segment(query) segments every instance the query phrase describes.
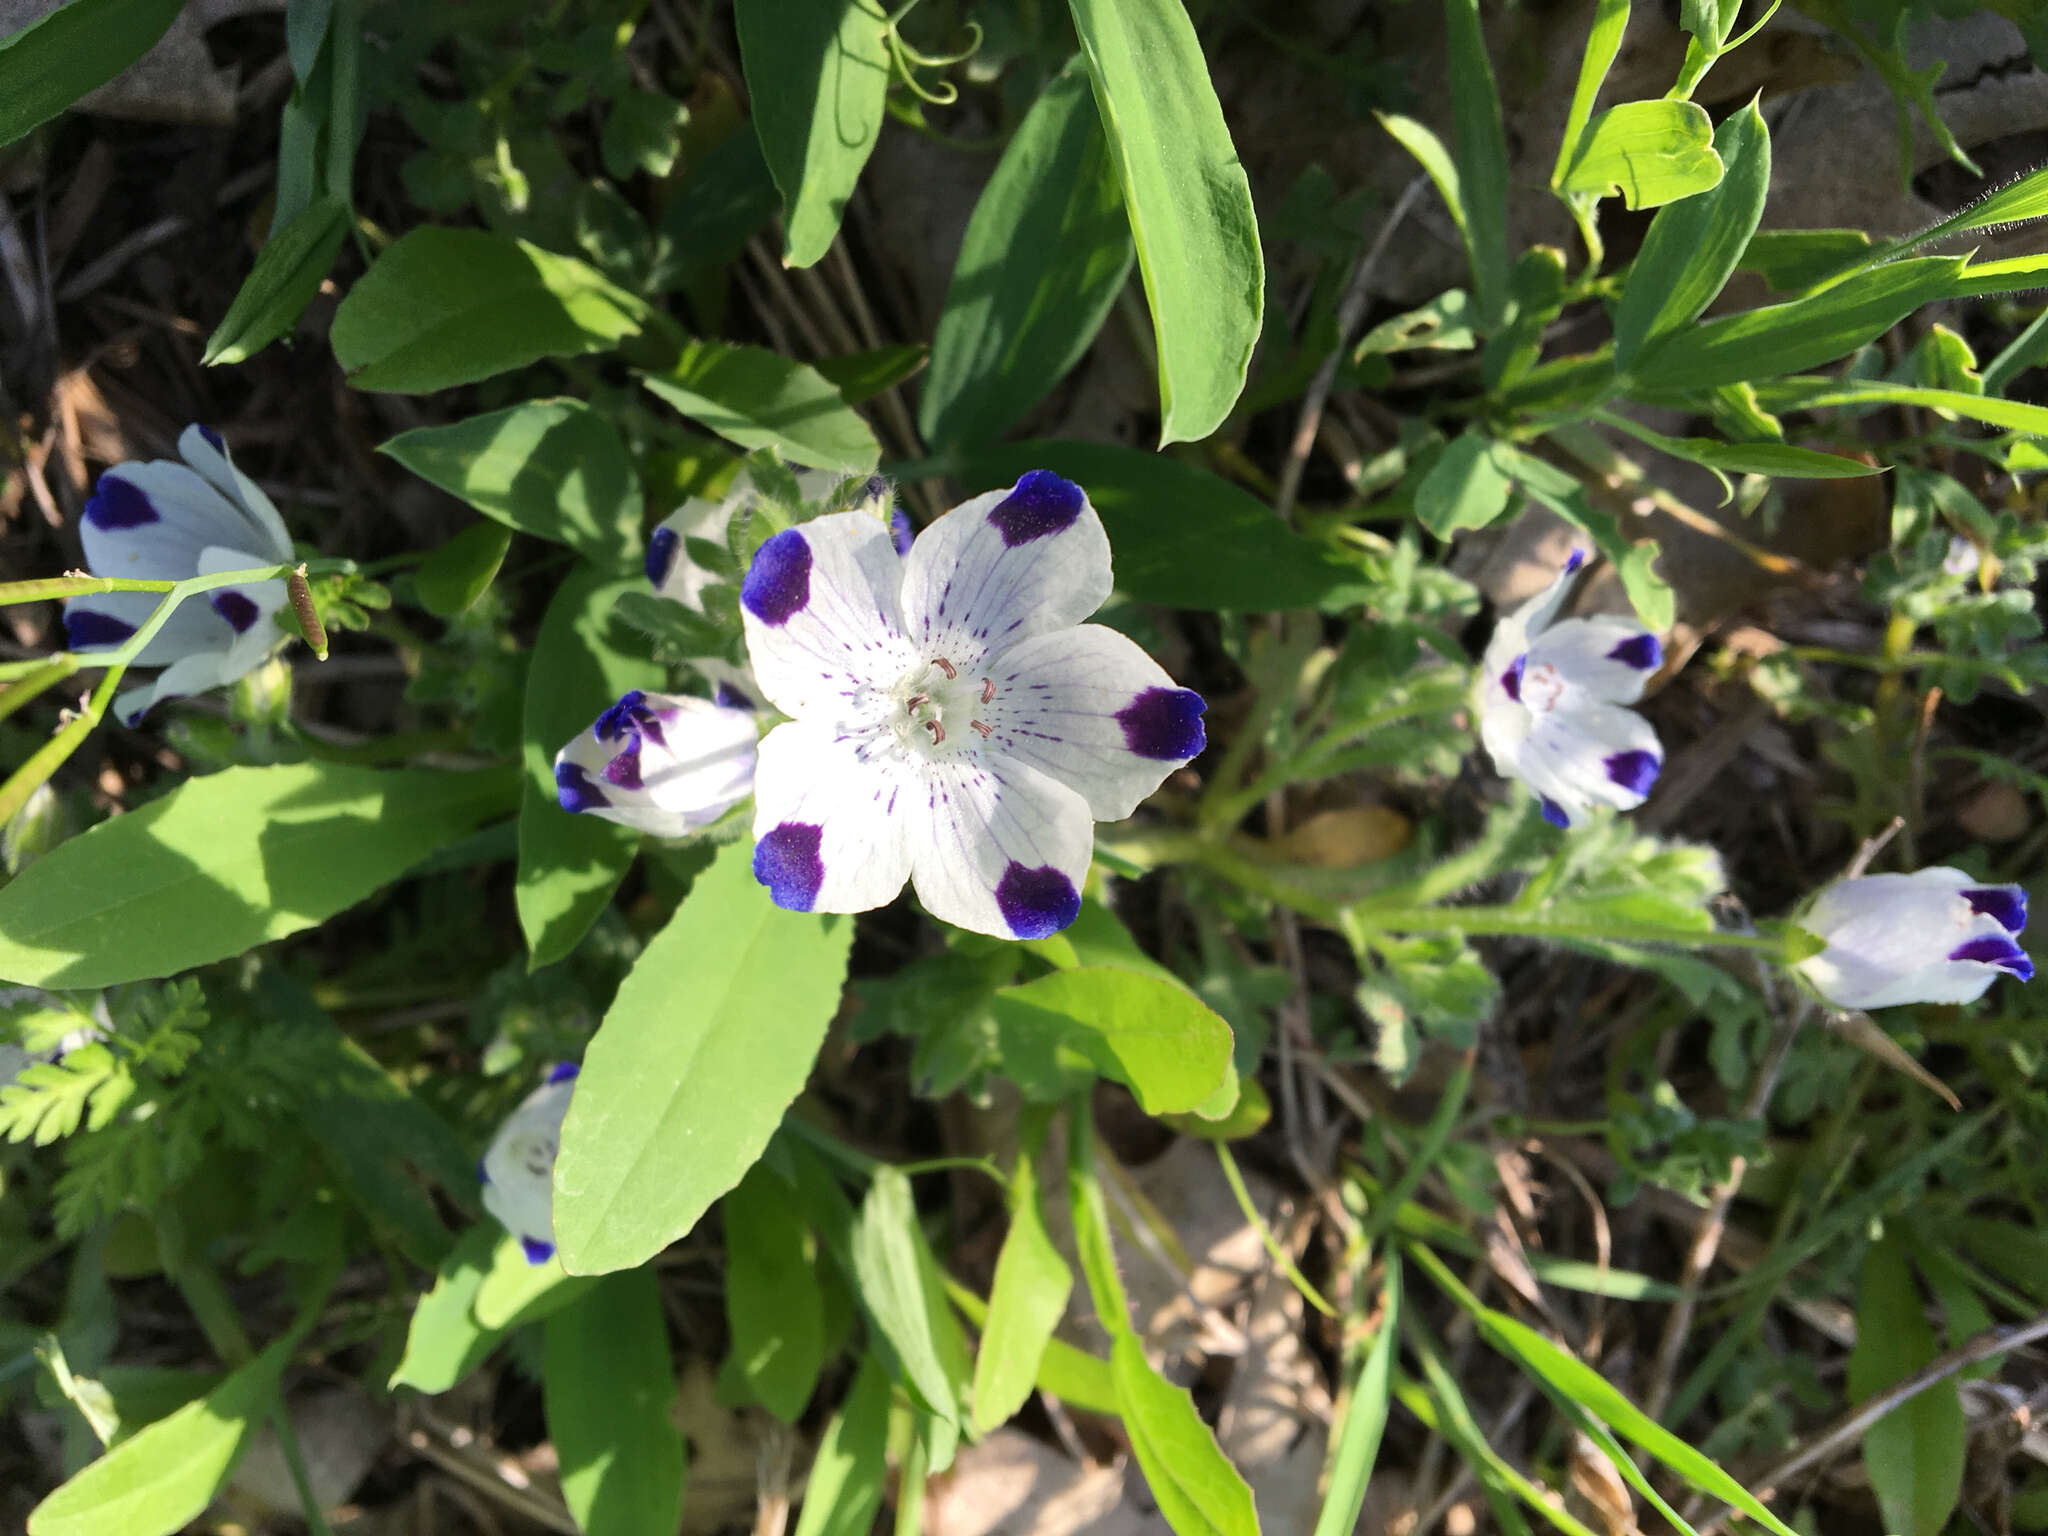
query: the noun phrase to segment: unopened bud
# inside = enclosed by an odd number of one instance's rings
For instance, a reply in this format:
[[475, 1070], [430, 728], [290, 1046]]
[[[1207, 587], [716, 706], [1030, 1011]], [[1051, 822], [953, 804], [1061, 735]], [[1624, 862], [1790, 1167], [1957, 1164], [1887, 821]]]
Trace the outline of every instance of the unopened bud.
[[325, 661], [329, 654], [328, 640], [313, 599], [306, 577], [306, 568], [303, 563], [287, 577], [288, 596], [303, 638], [318, 660]]

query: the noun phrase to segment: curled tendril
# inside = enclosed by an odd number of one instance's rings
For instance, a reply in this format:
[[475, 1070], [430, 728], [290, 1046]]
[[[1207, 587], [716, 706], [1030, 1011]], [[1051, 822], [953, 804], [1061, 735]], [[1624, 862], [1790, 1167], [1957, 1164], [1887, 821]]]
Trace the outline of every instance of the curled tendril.
[[888, 19], [885, 37], [897, 75], [908, 90], [922, 101], [935, 106], [949, 106], [958, 101], [959, 90], [951, 81], [941, 80], [934, 86], [927, 86], [916, 77], [918, 68], [941, 69], [963, 62], [980, 50], [984, 36], [980, 23], [970, 20], [966, 24], [970, 36], [965, 46], [954, 53], [927, 54], [905, 40], [899, 30], [899, 24], [920, 0], [907, 0]]

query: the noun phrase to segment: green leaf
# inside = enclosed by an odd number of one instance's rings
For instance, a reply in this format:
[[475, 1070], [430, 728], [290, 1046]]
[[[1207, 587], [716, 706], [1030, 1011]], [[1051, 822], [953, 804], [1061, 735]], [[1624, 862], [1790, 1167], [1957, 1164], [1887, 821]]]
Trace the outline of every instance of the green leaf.
[[720, 1202], [726, 1254], [725, 1305], [736, 1366], [758, 1402], [785, 1423], [794, 1424], [805, 1412], [823, 1365], [826, 1339], [824, 1301], [808, 1247], [808, 1230], [784, 1181], [759, 1162]]
[[1995, 427], [2048, 437], [2048, 408], [2024, 402], [1946, 390], [1868, 380], [1808, 377], [1782, 380], [1758, 388], [1759, 399], [1772, 411], [1815, 410], [1834, 406], [1875, 407], [1888, 404], [1905, 404], [1925, 407], [1942, 415], [1967, 417]]
[[973, 1423], [977, 1433], [988, 1434], [1012, 1417], [1025, 1403], [1039, 1376], [1047, 1345], [1064, 1312], [1074, 1282], [1071, 1271], [1052, 1240], [1041, 1212], [1034, 1159], [1036, 1138], [1027, 1138], [1020, 1149], [1009, 1192], [1011, 1224], [999, 1254], [975, 1364], [973, 1383]]
[[[1107, 443], [1035, 440], [991, 448], [949, 468], [970, 491], [1011, 483], [1029, 469], [1051, 468], [1082, 485], [1100, 514], [1113, 547], [1117, 588], [1135, 599], [1171, 607], [1251, 611], [1316, 607], [1365, 594], [1360, 572], [1281, 524], [1265, 504], [1229, 481], [1179, 460]], [[1201, 559], [1189, 559], [1189, 550], [1201, 550]]]
[[414, 429], [384, 442], [379, 449], [421, 477], [510, 529], [568, 545], [602, 566], [630, 564], [639, 542], [644, 503], [638, 474], [615, 427], [604, 415], [575, 399], [538, 399], [443, 426]]
[[720, 267], [737, 258], [753, 236], [764, 228], [781, 207], [779, 194], [769, 173], [753, 125], [742, 123], [688, 171], [662, 215], [659, 232], [676, 248], [676, 255], [658, 271], [656, 287], [676, 286], [690, 271]]
[[1850, 478], [1882, 473], [1884, 467], [1839, 455], [1776, 442], [1728, 443], [1714, 438], [1671, 438], [1617, 413], [1601, 412], [1599, 418], [1663, 452], [1713, 470], [1718, 474], [1759, 474], [1785, 478]]
[[1468, 428], [1448, 444], [1415, 488], [1415, 509], [1418, 520], [1435, 535], [1446, 538], [1458, 530], [1486, 527], [1505, 512], [1513, 481], [1492, 438], [1478, 428]]
[[1715, 150], [1712, 120], [1696, 102], [1665, 100], [1625, 102], [1603, 111], [1592, 121], [1562, 188], [1566, 192], [1602, 197], [1619, 193], [1630, 210], [1657, 207], [1710, 190], [1722, 179], [1722, 160]]
[[[1036, 1381], [1039, 1387], [1065, 1404], [1112, 1416], [1117, 1410], [1108, 1362], [1053, 1337], [1047, 1344]], [[947, 1293], [957, 1309], [976, 1327], [986, 1327], [989, 1306], [972, 1292], [948, 1278]]]
[[1757, 272], [1771, 289], [1782, 291], [1804, 290], [1831, 274], [1858, 263], [1870, 252], [1871, 238], [1860, 230], [1846, 229], [1792, 230], [1757, 230], [1751, 235], [1737, 264], [1740, 269]]
[[2040, 168], [2021, 176], [1987, 195], [1967, 209], [1961, 221], [1947, 225], [1948, 230], [1963, 231], [1983, 229], [1999, 224], [2029, 221], [2048, 216], [2048, 168]]
[[1675, 619], [1675, 593], [1653, 568], [1661, 549], [1655, 540], [1633, 542], [1622, 532], [1618, 519], [1593, 507], [1582, 485], [1567, 472], [1526, 452], [1510, 449], [1517, 483], [1544, 505], [1586, 532], [1602, 555], [1613, 563], [1629, 600], [1644, 623], [1652, 629], [1667, 631]]
[[265, 1414], [276, 1404], [278, 1379], [299, 1340], [288, 1334], [233, 1372], [209, 1393], [139, 1431], [87, 1466], [42, 1501], [28, 1516], [28, 1536], [171, 1536], [200, 1515], [240, 1461]]
[[870, 428], [846, 403], [835, 386], [810, 367], [761, 348], [700, 340], [686, 344], [676, 365], [668, 373], [643, 375], [645, 386], [684, 415], [746, 450], [772, 448], [794, 463], [861, 474], [875, 468], [881, 452]]
[[1387, 1254], [1380, 1312], [1370, 1346], [1365, 1349], [1350, 1383], [1341, 1422], [1334, 1431], [1327, 1467], [1327, 1493], [1313, 1536], [1350, 1536], [1356, 1528], [1389, 1412], [1402, 1298], [1402, 1272], [1397, 1252]]
[[838, 391], [847, 405], [856, 406], [919, 373], [930, 360], [930, 350], [922, 344], [911, 343], [885, 346], [865, 351], [819, 359], [810, 365]]
[[1193, 25], [1181, 0], [1068, 0], [1120, 182], [1155, 328], [1162, 413], [1161, 444], [1204, 439], [1223, 422], [1242, 390], [1263, 317], [1264, 270], [1251, 191], [1215, 94]]
[[1477, 344], [1472, 301], [1466, 290], [1453, 288], [1441, 294], [1423, 306], [1383, 322], [1367, 333], [1352, 350], [1354, 363], [1372, 355], [1419, 349], [1442, 350], [1468, 350]]
[[[1910, 1398], [1863, 1431], [1864, 1461], [1886, 1530], [1902, 1536], [1938, 1536], [1958, 1503], [1967, 1456], [1967, 1420], [1954, 1379], [1941, 1380]], [[1856, 1343], [1848, 1362], [1848, 1396], [1859, 1404], [1921, 1370], [1940, 1351], [1899, 1237], [1889, 1234], [1867, 1248], [1858, 1287]]]
[[441, 1263], [434, 1285], [415, 1305], [403, 1354], [389, 1382], [390, 1387], [408, 1386], [430, 1395], [447, 1391], [469, 1375], [493, 1349], [500, 1335], [477, 1322], [471, 1309], [504, 1233], [495, 1222], [485, 1221], [471, 1227]]
[[846, 1399], [825, 1430], [805, 1486], [803, 1502], [796, 1521], [795, 1536], [868, 1536], [884, 1490], [891, 1393], [888, 1375], [873, 1350], [862, 1358]]
[[737, 0], [735, 13], [741, 59], [763, 157], [785, 204], [785, 259], [789, 266], [806, 267], [821, 259], [836, 237], [848, 201], [881, 129], [891, 68], [882, 13], [864, 0]]
[[547, 1319], [543, 1332], [544, 1404], [549, 1435], [559, 1458], [563, 1498], [584, 1536], [636, 1536], [676, 1530], [681, 1517], [685, 1464], [683, 1438], [670, 1417], [676, 1388], [659, 1286], [651, 1268], [605, 1277], [592, 1292]]
[[1490, 329], [1503, 321], [1510, 260], [1508, 246], [1508, 157], [1500, 104], [1481, 29], [1478, 0], [1444, 0], [1452, 122], [1452, 146], [1463, 210], [1461, 232], [1465, 235], [1472, 266], [1473, 286], [1485, 326]]
[[1829, 362], [1876, 338], [1915, 310], [1951, 291], [1962, 268], [1962, 258], [1929, 257], [1901, 260], [1851, 277], [1814, 295], [1711, 320], [1682, 331], [1637, 364], [1632, 376], [1640, 391], [1693, 390], [1772, 377]]
[[1128, 276], [1134, 252], [1117, 178], [1083, 64], [1076, 58], [1048, 84], [1020, 125], [975, 206], [955, 264], [933, 340], [931, 369], [921, 388], [919, 430], [935, 450], [993, 442], [1014, 426], [1085, 355]]
[[390, 245], [338, 305], [330, 337], [335, 356], [355, 389], [423, 393], [488, 378], [548, 357], [576, 356], [609, 349], [641, 329], [647, 306], [579, 261], [485, 231], [427, 226], [413, 230]]
[[668, 925], [646, 946], [589, 1046], [563, 1133], [555, 1174], [555, 1236], [571, 1272], [599, 1272], [636, 1265], [691, 1229], [713, 1201], [740, 1182], [802, 1086], [839, 1001], [853, 925], [849, 919], [788, 912], [776, 907], [751, 872], [751, 848], [744, 839], [722, 849]]
[[246, 359], [291, 330], [327, 275], [352, 222], [349, 207], [338, 197], [323, 196], [301, 211], [267, 241], [206, 346], [201, 362], [206, 366], [233, 364]]
[[150, 50], [172, 24], [183, 0], [73, 0], [0, 41], [0, 147], [13, 142], [119, 74]]
[[508, 809], [512, 785], [508, 770], [453, 773], [422, 769], [387, 770], [314, 762], [289, 766], [239, 767], [189, 780], [160, 799], [94, 827], [39, 858], [0, 891], [0, 979], [49, 988], [90, 988], [167, 975], [232, 956], [317, 924], [348, 908]]
[[655, 178], [667, 177], [678, 156], [682, 126], [689, 120], [689, 109], [680, 101], [661, 93], [628, 88], [613, 96], [606, 109], [600, 140], [601, 156], [607, 172], [615, 181], [625, 181], [640, 170]]
[[923, 1407], [937, 1417], [956, 1424], [960, 1416], [962, 1390], [969, 1378], [964, 1340], [957, 1320], [947, 1305], [938, 1269], [919, 1224], [909, 1178], [886, 1164], [875, 1171], [851, 1236], [855, 1284], [864, 1309], [895, 1357], [905, 1384]]
[[1111, 1369], [1119, 1410], [1135, 1454], [1160, 1511], [1178, 1536], [1253, 1536], [1260, 1528], [1250, 1489], [1223, 1454], [1186, 1390], [1171, 1385], [1152, 1369], [1135, 1332], [1118, 1330], [1112, 1346]]
[[1552, 190], [1561, 189], [1571, 164], [1582, 148], [1585, 132], [1600, 88], [1618, 52], [1630, 14], [1630, 0], [1597, 0], [1595, 15], [1586, 44], [1551, 179]]
[[511, 530], [491, 521], [475, 522], [447, 540], [414, 570], [414, 589], [422, 606], [436, 617], [449, 618], [473, 605], [492, 584], [510, 547]]
[[1658, 213], [1628, 274], [1615, 320], [1615, 362], [1624, 371], [1645, 347], [1692, 324], [1724, 286], [1748, 244], [1760, 218], [1770, 178], [1771, 154], [1768, 130], [1754, 101], [1728, 116], [1714, 133], [1714, 147], [1726, 172], [1716, 187], [1668, 204]]
[[1079, 1054], [1096, 1069], [1131, 1088], [1147, 1114], [1196, 1110], [1223, 1084], [1231, 1066], [1232, 1035], [1229, 1026], [1201, 1000], [1176, 982], [1122, 968], [1089, 966], [1065, 970], [998, 991], [992, 1004], [1007, 1069], [1027, 1086], [1027, 1097], [1056, 1098], [1065, 1090], [1053, 1059], [1063, 1049]]
[[470, 1309], [476, 1322], [495, 1336], [548, 1316], [571, 1303], [600, 1282], [590, 1277], [568, 1275], [556, 1254], [538, 1265], [529, 1261], [521, 1241], [508, 1232], [500, 1231]]
[[639, 585], [584, 563], [571, 572], [558, 587], [544, 615], [527, 673], [521, 741], [525, 772], [519, 812], [516, 905], [533, 970], [566, 956], [579, 942], [630, 866], [641, 841], [637, 831], [591, 815], [564, 811], [559, 804], [553, 766], [556, 753], [628, 689], [660, 687], [661, 671], [651, 662], [619, 650], [608, 637], [607, 617], [616, 598]]

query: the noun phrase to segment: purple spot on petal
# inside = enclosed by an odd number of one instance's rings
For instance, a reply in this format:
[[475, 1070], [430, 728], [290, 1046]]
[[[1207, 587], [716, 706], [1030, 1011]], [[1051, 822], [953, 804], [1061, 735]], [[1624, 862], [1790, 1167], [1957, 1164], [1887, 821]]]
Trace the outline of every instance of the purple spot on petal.
[[1540, 810], [1544, 820], [1555, 827], [1567, 830], [1571, 824], [1569, 814], [1559, 803], [1547, 797], [1540, 797]]
[[645, 573], [650, 584], [658, 589], [667, 581], [681, 547], [681, 537], [673, 528], [657, 527], [650, 536], [645, 558]]
[[639, 790], [644, 787], [640, 759], [641, 741], [636, 733], [608, 762], [602, 771], [602, 779], [616, 787], [628, 790]]
[[559, 804], [567, 812], [584, 812], [607, 807], [611, 802], [600, 788], [592, 782], [586, 770], [578, 764], [564, 761], [557, 764], [555, 770]]
[[476, 1165], [476, 1175], [480, 1185], [488, 1186], [491, 1182], [484, 1160], [479, 1158]]
[[1609, 658], [1645, 672], [1653, 670], [1662, 663], [1661, 645], [1656, 635], [1646, 632], [1619, 642], [1607, 653]]
[[545, 1084], [552, 1085], [576, 1079], [580, 1072], [580, 1064], [570, 1061], [558, 1061], [551, 1066], [545, 1078]]
[[774, 904], [787, 910], [811, 911], [825, 875], [819, 852], [823, 828], [816, 824], [784, 822], [770, 829], [758, 841], [753, 860], [753, 871], [758, 881], [769, 889]]
[[642, 717], [649, 713], [644, 708], [646, 694], [643, 690], [634, 689], [623, 694], [616, 703], [605, 710], [598, 718], [593, 727], [593, 735], [599, 742], [607, 742], [632, 733], [643, 723]]
[[1565, 574], [1575, 573], [1583, 566], [1587, 557], [1586, 552], [1582, 549], [1574, 548], [1570, 553], [1563, 568]]
[[1007, 497], [988, 514], [988, 520], [998, 529], [1007, 547], [1017, 547], [1036, 539], [1064, 531], [1078, 519], [1086, 498], [1078, 486], [1048, 470], [1033, 470], [1022, 476]]
[[1521, 699], [1521, 686], [1528, 656], [1525, 653], [1517, 656], [1502, 674], [1500, 680], [1503, 690], [1510, 699], [1519, 703]]
[[146, 493], [113, 470], [100, 476], [94, 495], [88, 500], [83, 513], [84, 519], [103, 531], [145, 526], [160, 520], [160, 514]]
[[715, 690], [714, 701], [718, 706], [753, 711], [758, 708], [758, 704], [743, 691], [728, 682], [720, 682]]
[[1603, 761], [1608, 776], [1616, 785], [1635, 795], [1646, 796], [1655, 782], [1661, 767], [1661, 760], [1653, 753], [1641, 750], [1628, 750], [1611, 755]]
[[224, 440], [216, 430], [204, 424], [195, 424], [198, 431], [202, 438], [219, 453], [225, 458], [228, 452]]
[[1030, 870], [1014, 859], [1008, 866], [994, 893], [1001, 914], [1017, 939], [1042, 939], [1062, 930], [1074, 921], [1080, 909], [1080, 894], [1066, 874], [1049, 865]]
[[2032, 979], [2034, 968], [2029, 956], [2007, 936], [1992, 935], [1970, 940], [1950, 953], [1949, 960], [1985, 963], [2006, 971], [2023, 981]]
[[2017, 934], [2025, 928], [2027, 920], [2027, 896], [2025, 890], [2017, 887], [1968, 888], [1961, 893], [1975, 913], [1991, 915], [2008, 933]]
[[1136, 755], [1156, 760], [1185, 761], [1197, 756], [1205, 746], [1205, 734], [1201, 718], [1207, 705], [1200, 695], [1188, 689], [1155, 687], [1142, 691], [1116, 715], [1129, 749]]
[[93, 647], [114, 646], [126, 641], [135, 633], [136, 626], [111, 615], [84, 607], [71, 607], [65, 612], [63, 618], [67, 639], [67, 647], [74, 650]]
[[893, 547], [899, 556], [907, 556], [914, 540], [916, 530], [908, 513], [900, 506], [891, 511], [889, 520]]
[[550, 1242], [530, 1237], [522, 1236], [520, 1240], [523, 1253], [529, 1264], [537, 1266], [548, 1262], [555, 1254], [555, 1246]]
[[767, 540], [755, 555], [742, 584], [742, 602], [760, 621], [775, 626], [783, 625], [809, 602], [812, 550], [800, 531], [790, 528]]
[[244, 634], [257, 620], [261, 611], [254, 601], [241, 592], [230, 588], [211, 594], [210, 602], [217, 613], [239, 634]]

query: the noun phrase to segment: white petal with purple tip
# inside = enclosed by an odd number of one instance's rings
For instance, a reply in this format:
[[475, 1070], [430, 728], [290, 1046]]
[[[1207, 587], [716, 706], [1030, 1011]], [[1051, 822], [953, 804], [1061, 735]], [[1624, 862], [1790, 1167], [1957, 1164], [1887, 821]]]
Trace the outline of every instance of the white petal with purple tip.
[[1205, 743], [1200, 696], [1176, 686], [1165, 670], [1128, 637], [1100, 625], [1081, 625], [1037, 636], [1004, 653], [990, 680], [990, 697], [980, 716], [994, 731], [989, 740], [1010, 759], [1027, 763], [1081, 793], [1094, 819], [1112, 821], [1128, 817], [1172, 771], [1199, 754]]
[[915, 847], [912, 880], [920, 902], [937, 918], [977, 932], [1024, 939], [1046, 937], [1073, 922], [1092, 853], [1093, 818], [1078, 792], [1024, 764], [987, 754], [978, 761], [960, 760], [927, 777], [928, 833]]
[[194, 423], [186, 427], [179, 440], [180, 456], [240, 513], [255, 534], [236, 541], [265, 551], [269, 559], [279, 563], [291, 559], [292, 549], [288, 533], [275, 505], [254, 481], [235, 466], [223, 440], [210, 429]]
[[1570, 696], [1557, 707], [1584, 700], [1627, 705], [1639, 700], [1647, 683], [1662, 661], [1662, 649], [1655, 636], [1634, 622], [1610, 616], [1560, 621], [1529, 641], [1525, 670], [1540, 672], [1547, 667]]
[[1596, 804], [1626, 810], [1642, 804], [1661, 769], [1662, 751], [1654, 731], [1641, 716], [1615, 705], [1589, 704], [1570, 711], [1535, 715], [1530, 729], [1511, 758], [1513, 772], [1541, 796], [1561, 807], [1573, 825]]
[[757, 553], [742, 584], [741, 611], [753, 673], [768, 700], [791, 717], [816, 712], [823, 718], [871, 710], [873, 690], [885, 688], [916, 659], [900, 628], [899, 590], [903, 572], [885, 524], [863, 512], [825, 516], [773, 536]]
[[878, 742], [806, 720], [780, 724], [761, 743], [755, 782], [755, 873], [780, 906], [797, 911], [862, 912], [894, 899], [912, 872], [912, 839], [919, 824], [913, 810], [928, 792], [922, 778], [897, 755], [876, 750]]
[[560, 1133], [576, 1085], [573, 1076], [551, 1079], [528, 1095], [499, 1128], [481, 1162], [482, 1199], [487, 1211], [527, 1246], [530, 1260], [539, 1248], [546, 1248], [535, 1263], [553, 1254], [552, 1173], [558, 1150]]

